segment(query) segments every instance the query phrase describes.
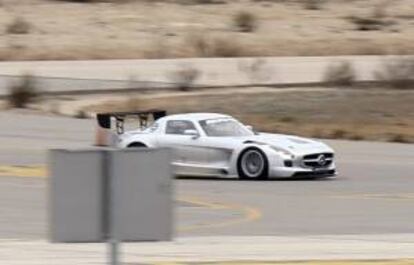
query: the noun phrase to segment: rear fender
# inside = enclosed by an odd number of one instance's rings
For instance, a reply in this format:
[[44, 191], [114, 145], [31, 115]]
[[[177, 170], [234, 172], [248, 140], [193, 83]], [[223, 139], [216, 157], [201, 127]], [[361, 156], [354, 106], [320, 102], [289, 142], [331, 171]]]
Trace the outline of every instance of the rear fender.
[[130, 145], [134, 143], [139, 143], [143, 144], [148, 147], [151, 148], [157, 147], [156, 140], [154, 136], [155, 135], [147, 135], [144, 134], [140, 135], [123, 135], [123, 136], [119, 138], [118, 147], [122, 148], [126, 148]]

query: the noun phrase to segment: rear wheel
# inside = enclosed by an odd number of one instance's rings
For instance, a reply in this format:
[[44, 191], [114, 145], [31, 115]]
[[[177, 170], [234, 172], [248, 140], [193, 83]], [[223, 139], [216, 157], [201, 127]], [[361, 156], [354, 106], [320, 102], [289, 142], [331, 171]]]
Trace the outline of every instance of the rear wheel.
[[256, 148], [249, 148], [242, 152], [238, 160], [238, 172], [240, 179], [268, 179], [268, 162], [266, 156], [260, 149]]

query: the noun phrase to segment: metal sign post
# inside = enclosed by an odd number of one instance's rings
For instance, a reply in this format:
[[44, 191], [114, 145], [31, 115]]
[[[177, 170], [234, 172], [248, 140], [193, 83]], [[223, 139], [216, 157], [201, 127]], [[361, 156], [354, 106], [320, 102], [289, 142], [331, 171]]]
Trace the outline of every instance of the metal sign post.
[[119, 265], [119, 242], [115, 239], [109, 239], [110, 255], [109, 259], [110, 261], [109, 265]]
[[113, 265], [119, 265], [119, 243], [115, 236], [115, 207], [116, 209], [115, 201], [116, 183], [115, 178], [112, 173], [112, 166], [113, 162], [111, 156], [109, 152], [104, 152], [103, 154], [102, 173], [104, 182], [103, 195], [102, 195], [104, 203], [103, 204], [103, 229], [104, 237], [107, 243], [109, 251], [108, 264]]

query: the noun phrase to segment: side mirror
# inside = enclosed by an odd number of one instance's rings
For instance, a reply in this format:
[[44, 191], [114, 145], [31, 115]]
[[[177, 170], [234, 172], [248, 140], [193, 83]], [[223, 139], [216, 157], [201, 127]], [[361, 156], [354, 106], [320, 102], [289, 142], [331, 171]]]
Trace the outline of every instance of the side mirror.
[[199, 134], [197, 130], [193, 129], [188, 129], [184, 131], [184, 135], [194, 136], [191, 138], [195, 139], [199, 137]]
[[253, 127], [254, 126], [249, 125], [245, 125], [245, 127], [256, 135], [260, 134], [258, 133], [260, 132], [255, 131]]

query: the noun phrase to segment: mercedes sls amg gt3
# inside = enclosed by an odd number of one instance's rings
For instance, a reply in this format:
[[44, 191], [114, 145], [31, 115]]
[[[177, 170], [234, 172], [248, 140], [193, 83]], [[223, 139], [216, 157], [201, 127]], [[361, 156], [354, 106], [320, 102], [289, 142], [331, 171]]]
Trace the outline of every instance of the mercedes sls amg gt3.
[[[333, 149], [320, 141], [291, 135], [275, 134], [256, 132], [249, 126], [245, 125], [236, 119], [228, 115], [212, 113], [192, 113], [171, 115], [167, 116], [164, 111], [151, 111], [147, 112], [97, 114], [101, 127], [108, 128], [111, 117], [116, 117], [118, 135], [115, 141], [117, 146], [121, 148], [155, 148], [164, 147], [173, 149], [173, 158], [172, 165], [177, 175], [204, 176], [238, 177], [242, 179], [255, 179], [305, 177], [331, 177], [336, 175]], [[137, 115], [141, 120], [139, 129], [124, 131], [123, 123], [127, 115]], [[155, 120], [151, 123], [147, 123], [148, 114], [153, 114]]]

